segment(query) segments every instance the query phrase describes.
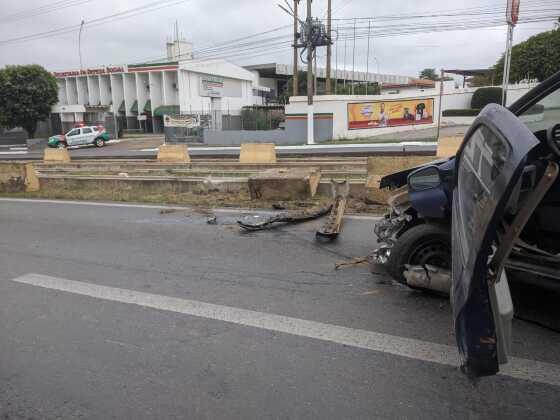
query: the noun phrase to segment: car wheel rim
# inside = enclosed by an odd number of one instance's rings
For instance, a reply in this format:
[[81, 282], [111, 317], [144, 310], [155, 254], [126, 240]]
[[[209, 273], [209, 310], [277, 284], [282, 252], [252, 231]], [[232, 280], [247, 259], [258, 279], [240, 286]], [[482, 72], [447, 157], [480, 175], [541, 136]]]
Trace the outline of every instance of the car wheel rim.
[[451, 256], [449, 250], [449, 245], [440, 241], [428, 241], [430, 242], [425, 242], [418, 246], [411, 254], [409, 261], [410, 265], [418, 265], [422, 266], [426, 265], [430, 265], [446, 269], [450, 269], [450, 264]]

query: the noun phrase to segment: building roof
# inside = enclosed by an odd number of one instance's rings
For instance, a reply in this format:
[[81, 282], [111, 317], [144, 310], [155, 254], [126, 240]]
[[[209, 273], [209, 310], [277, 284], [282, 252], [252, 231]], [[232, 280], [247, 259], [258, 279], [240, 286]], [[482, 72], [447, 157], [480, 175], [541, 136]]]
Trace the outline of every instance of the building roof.
[[466, 69], [462, 70], [458, 69], [455, 69], [451, 70], [444, 70], [445, 73], [449, 73], [454, 74], [465, 76], [485, 75], [493, 73], [491, 69]]
[[202, 60], [198, 60], [185, 60], [180, 62], [180, 69], [183, 70], [192, 72], [234, 79], [253, 81], [254, 77], [252, 73], [244, 68], [229, 62], [223, 59]]
[[[353, 72], [348, 70], [333, 68], [330, 76], [339, 80], [349, 80], [375, 82], [384, 83], [399, 83], [406, 84], [414, 77], [398, 75], [357, 71]], [[293, 75], [293, 66], [279, 63], [264, 63], [245, 66], [243, 67], [250, 71], [257, 71], [260, 77], [279, 79], [290, 79]], [[317, 67], [317, 76], [324, 79], [326, 76], [326, 68]], [[299, 65], [299, 71], [307, 71], [306, 66]]]

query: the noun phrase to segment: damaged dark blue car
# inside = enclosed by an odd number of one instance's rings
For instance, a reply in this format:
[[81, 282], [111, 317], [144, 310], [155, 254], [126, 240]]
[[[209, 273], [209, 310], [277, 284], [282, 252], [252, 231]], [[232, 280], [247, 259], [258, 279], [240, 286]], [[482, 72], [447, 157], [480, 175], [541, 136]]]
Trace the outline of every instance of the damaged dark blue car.
[[560, 211], [560, 182], [558, 178], [560, 155], [560, 73], [557, 73], [524, 96], [507, 109], [495, 104], [488, 105], [479, 115], [468, 131], [455, 157], [391, 175], [382, 179], [382, 186], [401, 188], [389, 201], [391, 212], [374, 228], [382, 245], [375, 253], [377, 261], [384, 264], [395, 279], [412, 287], [451, 293], [457, 343], [463, 358], [463, 369], [473, 377], [496, 374], [499, 370], [499, 364], [508, 362], [513, 312], [508, 281], [517, 281], [554, 289], [560, 289]]

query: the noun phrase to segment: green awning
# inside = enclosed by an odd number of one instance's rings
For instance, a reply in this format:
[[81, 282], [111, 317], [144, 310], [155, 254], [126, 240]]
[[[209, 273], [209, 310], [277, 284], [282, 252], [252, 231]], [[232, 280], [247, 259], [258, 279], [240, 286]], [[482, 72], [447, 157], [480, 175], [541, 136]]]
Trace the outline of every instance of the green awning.
[[145, 113], [146, 112], [150, 112], [152, 111], [151, 104], [151, 100], [147, 100], [147, 101], [143, 109]]
[[168, 115], [175, 115], [180, 113], [180, 107], [177, 105], [163, 105], [156, 108], [153, 113], [153, 116], [162, 117], [167, 114]]
[[125, 104], [125, 102], [124, 99], [118, 109], [118, 112], [123, 113], [126, 111]]
[[135, 100], [130, 110], [131, 113], [136, 113], [137, 115], [138, 111], [138, 102], [139, 101]]

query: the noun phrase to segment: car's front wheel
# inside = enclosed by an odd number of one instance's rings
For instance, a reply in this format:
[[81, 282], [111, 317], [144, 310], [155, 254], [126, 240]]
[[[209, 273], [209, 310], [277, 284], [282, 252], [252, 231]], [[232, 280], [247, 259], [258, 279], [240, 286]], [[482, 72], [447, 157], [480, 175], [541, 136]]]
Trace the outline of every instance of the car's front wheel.
[[447, 269], [451, 268], [451, 233], [448, 227], [437, 224], [426, 223], [412, 227], [406, 231], [397, 239], [395, 244], [391, 249], [386, 265], [387, 272], [396, 280], [406, 285], [406, 280], [403, 274], [405, 269], [405, 265], [417, 265], [419, 266], [430, 265]]
[[103, 147], [105, 144], [105, 140], [101, 138], [97, 138], [94, 143], [97, 147]]
[[57, 144], [57, 148], [61, 149], [65, 149], [67, 147], [66, 143], [62, 142], [60, 142]]

